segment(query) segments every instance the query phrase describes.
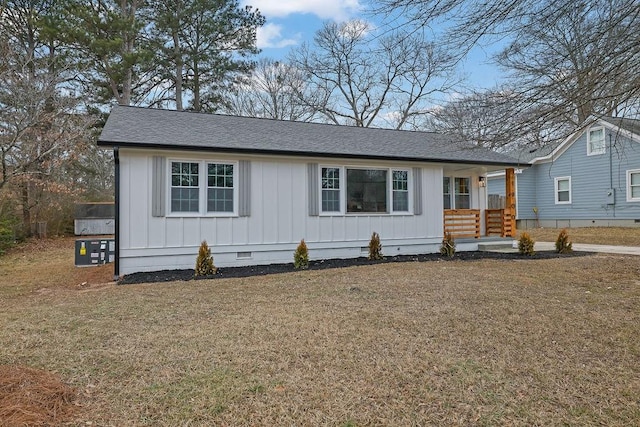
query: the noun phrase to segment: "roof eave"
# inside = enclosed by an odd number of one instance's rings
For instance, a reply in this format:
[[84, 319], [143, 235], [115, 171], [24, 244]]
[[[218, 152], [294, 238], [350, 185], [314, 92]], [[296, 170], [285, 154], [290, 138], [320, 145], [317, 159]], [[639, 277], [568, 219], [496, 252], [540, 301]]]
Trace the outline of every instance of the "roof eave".
[[410, 162], [460, 164], [512, 167], [520, 168], [523, 167], [530, 167], [528, 163], [471, 160], [457, 159], [427, 158], [392, 156], [388, 156], [361, 154], [352, 154], [287, 150], [246, 149], [240, 148], [201, 146], [185, 146], [141, 143], [119, 142], [98, 139], [97, 143], [100, 147], [118, 147], [144, 149], [153, 149], [175, 151], [197, 151], [244, 154], [266, 155], [273, 156], [287, 156], [321, 158], [369, 159], [374, 160], [401, 161]]

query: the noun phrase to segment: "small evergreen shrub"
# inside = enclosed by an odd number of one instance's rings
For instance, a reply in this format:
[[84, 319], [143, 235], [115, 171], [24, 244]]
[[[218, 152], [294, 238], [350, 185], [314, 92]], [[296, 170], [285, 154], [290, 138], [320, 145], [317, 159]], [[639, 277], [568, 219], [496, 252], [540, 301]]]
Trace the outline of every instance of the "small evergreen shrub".
[[207, 276], [214, 275], [217, 270], [214, 264], [210, 249], [206, 241], [203, 241], [200, 246], [198, 256], [196, 261], [195, 270], [195, 277], [203, 276]]
[[534, 247], [535, 242], [527, 232], [523, 232], [520, 237], [518, 244], [519, 253], [523, 255], [527, 255], [531, 256], [535, 254]]
[[10, 220], [0, 220], [0, 256], [7, 250], [14, 246], [16, 240], [15, 235], [13, 224]]
[[309, 264], [308, 249], [304, 239], [302, 239], [296, 250], [294, 254], [294, 269], [304, 269], [308, 268]]
[[568, 233], [564, 228], [559, 234], [557, 239], [555, 243], [556, 252], [561, 254], [568, 253], [572, 252], [572, 243], [569, 239]]
[[446, 232], [441, 245], [440, 250], [441, 255], [449, 257], [453, 257], [456, 251], [456, 247], [454, 239], [450, 232]]
[[382, 251], [382, 247], [379, 234], [373, 231], [371, 239], [368, 246], [369, 251], [368, 256], [368, 260], [380, 260], [383, 258]]

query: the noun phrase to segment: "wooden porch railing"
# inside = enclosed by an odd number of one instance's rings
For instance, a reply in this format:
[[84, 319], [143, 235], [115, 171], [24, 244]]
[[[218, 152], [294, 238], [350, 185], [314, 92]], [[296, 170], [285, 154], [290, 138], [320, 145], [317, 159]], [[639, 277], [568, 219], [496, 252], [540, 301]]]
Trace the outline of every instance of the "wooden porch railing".
[[444, 233], [450, 233], [453, 238], [480, 238], [480, 210], [476, 209], [446, 209], [444, 212]]
[[496, 235], [503, 237], [515, 237], [515, 223], [513, 219], [513, 215], [509, 209], [487, 209], [485, 212], [485, 233], [487, 236]]

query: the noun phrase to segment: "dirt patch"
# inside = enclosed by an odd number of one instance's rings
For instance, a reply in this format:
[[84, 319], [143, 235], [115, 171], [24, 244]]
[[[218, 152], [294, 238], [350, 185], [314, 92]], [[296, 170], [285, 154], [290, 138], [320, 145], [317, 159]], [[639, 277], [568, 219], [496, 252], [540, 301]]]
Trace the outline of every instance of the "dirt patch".
[[[541, 251], [532, 256], [515, 253], [475, 252], [458, 252], [452, 257], [444, 257], [439, 254], [429, 254], [386, 257], [381, 260], [372, 261], [364, 257], [348, 259], [334, 259], [313, 261], [309, 262], [309, 270], [318, 270], [387, 263], [410, 262], [446, 262], [489, 259], [510, 261], [515, 260], [536, 260], [590, 255], [588, 252], [574, 252], [562, 255], [552, 251]], [[217, 273], [211, 276], [198, 277], [197, 279], [238, 278], [291, 272], [295, 270], [292, 263], [237, 267], [218, 268]], [[181, 270], [165, 270], [150, 272], [142, 272], [125, 275], [119, 280], [117, 284], [131, 284], [194, 280], [194, 269], [185, 269]]]
[[57, 375], [45, 371], [22, 366], [10, 366], [2, 365], [0, 369], [0, 419], [4, 427], [21, 426], [49, 426], [60, 425], [69, 420], [78, 407], [74, 404], [76, 396], [75, 390], [62, 382]]

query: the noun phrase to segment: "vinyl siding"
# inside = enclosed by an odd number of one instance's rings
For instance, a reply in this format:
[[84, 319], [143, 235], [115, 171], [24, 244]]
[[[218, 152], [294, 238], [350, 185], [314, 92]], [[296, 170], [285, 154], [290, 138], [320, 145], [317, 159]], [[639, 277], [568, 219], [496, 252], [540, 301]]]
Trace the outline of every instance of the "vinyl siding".
[[[563, 153], [554, 161], [535, 165], [536, 173], [537, 203], [540, 219], [584, 220], [619, 219], [640, 219], [640, 202], [626, 202], [626, 170], [640, 168], [640, 145], [622, 136], [616, 135], [606, 128], [605, 135], [607, 149], [606, 154], [587, 156], [587, 137], [585, 132]], [[554, 178], [571, 176], [571, 204], [555, 204]], [[615, 204], [607, 204], [607, 193], [611, 187], [615, 192]]]

